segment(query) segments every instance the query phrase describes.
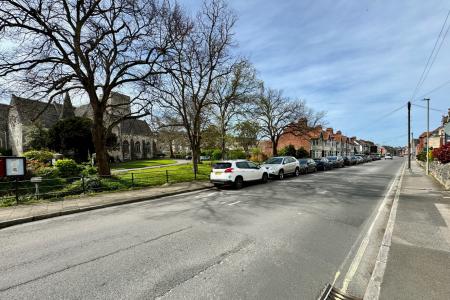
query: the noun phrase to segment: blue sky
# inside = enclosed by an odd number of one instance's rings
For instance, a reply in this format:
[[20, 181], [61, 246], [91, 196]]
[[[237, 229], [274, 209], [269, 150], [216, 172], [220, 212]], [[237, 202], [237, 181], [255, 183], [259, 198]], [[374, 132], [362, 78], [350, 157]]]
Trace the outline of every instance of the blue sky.
[[[230, 0], [229, 4], [240, 18], [235, 29], [240, 54], [250, 58], [257, 68], [259, 75], [270, 87], [282, 89], [291, 97], [305, 99], [312, 108], [328, 111], [327, 121], [332, 128], [342, 130], [344, 134], [372, 140], [383, 144], [406, 145], [406, 102], [411, 97], [446, 16], [450, 8], [450, 1], [418, 0], [363, 0], [315, 0], [311, 1], [301, 0]], [[450, 32], [429, 74], [417, 96], [421, 96], [428, 91], [450, 79]], [[431, 129], [439, 126], [442, 114], [450, 107], [450, 84], [444, 88], [427, 96], [431, 98], [431, 106], [443, 112], [430, 111]], [[426, 111], [419, 107], [413, 107], [412, 124], [415, 136], [426, 130]], [[179, 3], [191, 10], [200, 5], [200, 1], [186, 0]], [[387, 117], [382, 117], [403, 104], [405, 108]], [[419, 100], [418, 105], [426, 105]]]

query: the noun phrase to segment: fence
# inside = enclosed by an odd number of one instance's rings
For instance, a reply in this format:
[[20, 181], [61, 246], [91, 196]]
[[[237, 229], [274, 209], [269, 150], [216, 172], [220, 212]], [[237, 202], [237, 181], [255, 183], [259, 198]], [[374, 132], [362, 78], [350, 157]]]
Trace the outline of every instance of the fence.
[[195, 181], [196, 180], [208, 180], [210, 175], [203, 172], [195, 174], [191, 171], [189, 172], [176, 170], [160, 170], [162, 171], [142, 172], [131, 172], [108, 176], [87, 176], [64, 178], [43, 178], [41, 182], [33, 182], [30, 180], [18, 180], [0, 181], [0, 206], [8, 206], [28, 203], [45, 199], [52, 201], [71, 195], [78, 195], [108, 191], [116, 191], [162, 185], [171, 183]]

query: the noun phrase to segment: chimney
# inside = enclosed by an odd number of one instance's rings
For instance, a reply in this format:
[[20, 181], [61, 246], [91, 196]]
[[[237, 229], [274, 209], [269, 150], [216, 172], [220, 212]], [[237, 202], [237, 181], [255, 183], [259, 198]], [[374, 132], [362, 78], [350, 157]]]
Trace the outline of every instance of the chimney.
[[342, 133], [339, 129], [336, 133], [337, 134], [342, 135]]

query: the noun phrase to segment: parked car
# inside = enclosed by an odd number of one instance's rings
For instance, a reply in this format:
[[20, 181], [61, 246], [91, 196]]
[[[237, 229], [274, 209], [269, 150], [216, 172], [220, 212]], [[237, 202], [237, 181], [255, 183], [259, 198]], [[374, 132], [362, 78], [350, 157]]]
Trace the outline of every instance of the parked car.
[[246, 182], [256, 181], [260, 181], [264, 183], [268, 182], [268, 173], [266, 169], [261, 167], [254, 163], [246, 160], [231, 160], [219, 162], [214, 164], [210, 176], [210, 181], [217, 187], [230, 185], [238, 189], [242, 188]]
[[332, 165], [327, 158], [323, 157], [324, 158], [317, 158], [313, 160], [316, 162], [316, 166], [317, 170], [325, 171], [330, 170], [333, 168]]
[[343, 157], [344, 163], [344, 165], [347, 166], [351, 166], [355, 164], [356, 164], [356, 160], [353, 160], [351, 156], [345, 156]]
[[297, 176], [300, 175], [300, 167], [299, 163], [297, 159], [291, 156], [281, 156], [277, 157], [273, 157], [269, 159], [262, 165], [267, 171], [270, 177], [277, 177], [282, 180], [285, 176], [289, 174]]
[[355, 156], [355, 157], [357, 164], [361, 164], [364, 163], [364, 159], [360, 156]]
[[334, 168], [340, 168], [344, 167], [344, 161], [342, 157], [343, 156], [327, 156], [328, 159], [332, 164]]
[[210, 160], [210, 157], [208, 156], [200, 156], [200, 161], [205, 161]]
[[298, 162], [299, 160], [300, 169], [301, 173], [305, 174], [308, 173], [316, 172], [317, 170], [316, 162], [312, 159], [310, 158], [306, 158], [304, 159], [299, 159]]
[[384, 156], [385, 160], [387, 159], [391, 159], [392, 161], [393, 158], [391, 154], [390, 153], [386, 153], [385, 158]]

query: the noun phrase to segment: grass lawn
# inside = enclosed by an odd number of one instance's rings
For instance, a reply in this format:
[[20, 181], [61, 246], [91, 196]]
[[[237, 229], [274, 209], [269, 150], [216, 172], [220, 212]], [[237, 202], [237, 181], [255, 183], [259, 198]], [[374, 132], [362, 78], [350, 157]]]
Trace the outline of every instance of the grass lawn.
[[[127, 171], [108, 177], [97, 177], [99, 176], [86, 177], [83, 182], [80, 178], [66, 179], [59, 178], [46, 180], [40, 187], [41, 196], [38, 201], [34, 196], [34, 184], [27, 182], [20, 183], [19, 194], [19, 204], [29, 204], [50, 201], [56, 201], [67, 196], [83, 194], [83, 191], [90, 193], [127, 190], [162, 185], [168, 183], [188, 182], [196, 180], [200, 181], [204, 181], [208, 180], [211, 169], [211, 162], [205, 162], [199, 165], [199, 171], [196, 177], [194, 176], [192, 164], [172, 166], [150, 169]], [[10, 206], [15, 204], [14, 188], [14, 182], [0, 182], [0, 207]], [[167, 165], [170, 160], [152, 160], [158, 162], [165, 161]]]
[[[169, 183], [182, 182], [186, 182], [195, 180], [192, 164], [185, 164], [187, 165], [170, 166], [154, 169], [149, 169], [134, 171], [130, 171], [118, 174], [117, 173], [117, 177], [123, 180], [131, 180], [132, 177], [135, 185], [140, 186], [145, 186], [160, 185], [165, 183], [168, 181]], [[208, 180], [211, 169], [211, 165], [204, 163], [199, 165], [199, 170], [197, 176], [197, 180]]]
[[162, 165], [173, 164], [177, 162], [175, 160], [165, 159], [154, 159], [152, 160], [142, 160], [130, 161], [119, 163], [115, 163], [111, 165], [111, 169], [130, 169], [147, 167], [154, 166], [158, 166]]

